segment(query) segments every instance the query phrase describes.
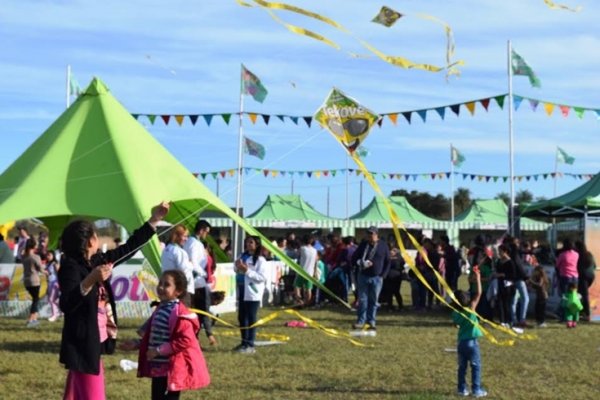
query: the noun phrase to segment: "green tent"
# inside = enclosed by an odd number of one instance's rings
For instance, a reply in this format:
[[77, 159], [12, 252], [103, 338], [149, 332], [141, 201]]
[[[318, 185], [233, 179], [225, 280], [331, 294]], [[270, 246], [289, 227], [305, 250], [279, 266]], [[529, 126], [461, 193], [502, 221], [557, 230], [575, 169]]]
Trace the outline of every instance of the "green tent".
[[[467, 209], [455, 217], [456, 226], [460, 229], [497, 230], [504, 230], [508, 229], [508, 206], [500, 199], [491, 199], [487, 200], [474, 200], [468, 209]], [[539, 230], [544, 230], [548, 228], [548, 224], [527, 218], [521, 218], [520, 223], [521, 230], [528, 230], [532, 231]]]
[[[264, 245], [303, 277], [313, 280], [296, 264], [241, 218], [201, 183], [150, 134], [133, 117], [110, 93], [108, 88], [95, 77], [86, 90], [0, 177], [0, 223], [34, 217], [41, 219], [50, 229], [53, 236], [59, 235], [66, 223], [75, 217], [95, 219], [110, 218], [123, 226], [130, 232], [149, 218], [151, 207], [163, 200], [172, 201], [172, 206], [167, 218], [167, 222], [193, 225], [200, 213], [206, 210], [219, 211], [235, 221], [249, 234], [261, 237]], [[156, 238], [141, 250], [158, 273], [160, 260], [158, 240]]]
[[317, 211], [299, 195], [268, 195], [264, 203], [254, 212], [246, 217], [247, 222], [256, 227], [303, 227], [308, 228], [317, 227], [321, 228], [328, 227], [335, 227], [340, 224], [340, 220], [329, 217]]
[[521, 214], [529, 216], [562, 217], [580, 217], [586, 214], [596, 214], [600, 213], [600, 174], [596, 174], [590, 181], [567, 193], [552, 199], [535, 202], [521, 206]]
[[[389, 200], [393, 209], [396, 213], [400, 220], [407, 229], [430, 229], [443, 230], [448, 228], [448, 222], [430, 218], [413, 207], [404, 196], [390, 196]], [[375, 196], [370, 203], [358, 213], [349, 218], [355, 227], [362, 228], [372, 225], [376, 225], [380, 227], [392, 227], [391, 218], [384, 203], [383, 199]]]

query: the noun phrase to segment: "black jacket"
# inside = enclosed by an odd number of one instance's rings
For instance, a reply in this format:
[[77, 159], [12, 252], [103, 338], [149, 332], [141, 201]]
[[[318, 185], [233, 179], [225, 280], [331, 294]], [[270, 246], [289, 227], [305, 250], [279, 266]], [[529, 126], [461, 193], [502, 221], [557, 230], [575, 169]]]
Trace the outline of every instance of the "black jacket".
[[[353, 254], [352, 259], [352, 264], [357, 266], [360, 273], [366, 276], [379, 276], [385, 278], [389, 272], [390, 264], [390, 254], [388, 246], [384, 240], [380, 239], [376, 242], [376, 247], [373, 252], [373, 247], [367, 240], [363, 240]], [[361, 264], [364, 257], [373, 263], [372, 267], [364, 269]]]
[[[113, 353], [115, 346], [115, 339], [107, 339], [104, 343], [100, 343], [98, 323], [98, 285], [94, 285], [86, 297], [81, 294], [80, 285], [83, 280], [91, 271], [96, 266], [117, 261], [121, 263], [132, 257], [136, 249], [140, 247], [152, 237], [155, 231], [151, 225], [147, 223], [134, 232], [126, 243], [113, 250], [95, 254], [89, 261], [83, 260], [78, 260], [64, 256], [61, 260], [58, 278], [61, 292], [60, 299], [60, 307], [64, 315], [64, 323], [63, 327], [59, 361], [68, 369], [88, 374], [99, 374], [100, 353]], [[117, 322], [116, 308], [110, 283], [108, 280], [102, 283], [106, 290], [113, 312], [115, 323]]]

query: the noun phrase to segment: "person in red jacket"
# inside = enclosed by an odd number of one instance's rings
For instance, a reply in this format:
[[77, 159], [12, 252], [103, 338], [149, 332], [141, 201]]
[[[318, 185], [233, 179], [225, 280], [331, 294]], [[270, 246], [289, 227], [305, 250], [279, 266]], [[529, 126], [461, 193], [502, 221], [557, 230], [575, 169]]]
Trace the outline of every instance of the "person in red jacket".
[[179, 270], [169, 270], [162, 273], [157, 289], [160, 302], [151, 316], [138, 332], [142, 337], [141, 342], [130, 341], [122, 345], [123, 349], [130, 350], [139, 346], [138, 369], [138, 377], [152, 377], [151, 394], [152, 400], [178, 400], [182, 390], [190, 390], [203, 388], [210, 384], [210, 376], [197, 337], [200, 327], [197, 315], [188, 310], [186, 306], [180, 300], [187, 290], [187, 281], [183, 272]]

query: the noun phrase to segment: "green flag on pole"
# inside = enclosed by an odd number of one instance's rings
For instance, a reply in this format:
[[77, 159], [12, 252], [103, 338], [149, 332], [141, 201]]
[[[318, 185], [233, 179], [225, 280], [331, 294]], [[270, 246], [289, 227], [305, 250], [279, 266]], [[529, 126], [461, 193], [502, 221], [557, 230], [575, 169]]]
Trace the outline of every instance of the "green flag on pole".
[[559, 162], [566, 163], [564, 164], [572, 165], [576, 159], [572, 156], [571, 156], [562, 149], [559, 147], [557, 147], [556, 160]]
[[523, 75], [528, 77], [530, 82], [533, 87], [540, 88], [541, 86], [541, 82], [532, 69], [519, 54], [512, 50], [511, 58], [512, 70], [514, 75]]
[[460, 168], [462, 164], [466, 159], [464, 156], [458, 149], [451, 145], [451, 161], [454, 166], [458, 168]]

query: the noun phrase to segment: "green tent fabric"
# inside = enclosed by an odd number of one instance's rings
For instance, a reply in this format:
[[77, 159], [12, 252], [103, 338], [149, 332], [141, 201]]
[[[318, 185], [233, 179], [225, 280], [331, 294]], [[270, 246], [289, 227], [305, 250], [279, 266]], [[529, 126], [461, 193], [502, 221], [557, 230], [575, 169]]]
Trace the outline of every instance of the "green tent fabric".
[[[389, 200], [393, 209], [405, 227], [412, 229], [448, 229], [448, 222], [430, 218], [413, 207], [404, 196], [390, 196]], [[367, 227], [370, 225], [387, 226], [391, 226], [391, 219], [383, 200], [378, 197], [374, 197], [370, 203], [358, 213], [349, 218], [356, 227]]]
[[294, 221], [314, 221], [333, 220], [317, 211], [303, 199], [298, 195], [268, 195], [264, 203], [253, 213], [247, 216], [246, 219], [253, 222], [277, 220]]
[[[474, 200], [468, 209], [467, 209], [455, 217], [456, 226], [460, 229], [481, 229], [500, 230], [508, 228], [508, 206], [500, 199], [490, 199], [486, 200]], [[548, 224], [527, 218], [521, 218], [520, 225], [522, 230], [547, 230]]]
[[[300, 275], [313, 281], [302, 269], [241, 218], [201, 183], [150, 134], [130, 114], [111, 94], [104, 83], [95, 77], [86, 90], [0, 177], [0, 223], [27, 218], [36, 217], [48, 224], [54, 236], [60, 233], [65, 224], [74, 216], [96, 219], [107, 218], [114, 220], [131, 232], [149, 218], [152, 207], [164, 199], [173, 202], [166, 221], [194, 225], [198, 214], [205, 210], [219, 211], [235, 221], [249, 234], [261, 237], [265, 247], [276, 254]], [[155, 238], [141, 250], [158, 273], [160, 257], [158, 240]]]
[[596, 174], [591, 180], [571, 191], [555, 198], [531, 203], [521, 206], [521, 214], [529, 216], [543, 216], [548, 217], [552, 216], [567, 217], [581, 217], [584, 213], [591, 214], [596, 214], [600, 213], [600, 174]]

